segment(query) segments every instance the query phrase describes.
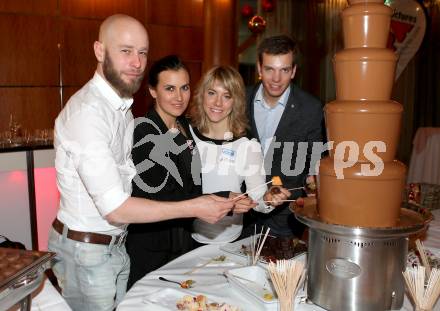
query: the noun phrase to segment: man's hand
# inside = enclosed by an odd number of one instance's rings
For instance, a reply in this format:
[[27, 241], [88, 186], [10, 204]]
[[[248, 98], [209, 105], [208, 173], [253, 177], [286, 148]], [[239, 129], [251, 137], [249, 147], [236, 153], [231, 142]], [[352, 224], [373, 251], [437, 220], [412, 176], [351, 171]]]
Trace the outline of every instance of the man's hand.
[[234, 206], [234, 202], [227, 198], [223, 198], [212, 194], [210, 195], [206, 195], [187, 201], [191, 204], [195, 211], [194, 217], [196, 217], [206, 222], [213, 224], [223, 218]]
[[286, 200], [290, 197], [291, 193], [291, 192], [284, 188], [279, 186], [271, 186], [266, 192], [263, 197], [263, 200], [267, 202], [270, 205], [274, 206], [278, 206], [282, 204]]
[[234, 214], [240, 214], [248, 212], [251, 209], [257, 206], [257, 203], [250, 198], [246, 195], [242, 195], [241, 193], [230, 192], [229, 199], [230, 199], [235, 203], [233, 209]]

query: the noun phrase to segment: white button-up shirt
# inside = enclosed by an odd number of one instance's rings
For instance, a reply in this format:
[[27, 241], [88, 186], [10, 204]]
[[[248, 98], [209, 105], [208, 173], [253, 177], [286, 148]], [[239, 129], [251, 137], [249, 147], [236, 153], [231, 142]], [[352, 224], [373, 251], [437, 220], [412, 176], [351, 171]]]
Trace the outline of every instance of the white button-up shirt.
[[254, 103], [254, 117], [259, 137], [263, 150], [263, 154], [265, 155], [275, 134], [277, 128], [285, 108], [290, 92], [290, 86], [285, 90], [274, 107], [269, 106], [264, 100], [263, 91], [263, 85], [260, 86], [255, 96]]
[[125, 226], [109, 223], [104, 217], [122, 204], [131, 195], [131, 181], [136, 172], [131, 156], [133, 129], [133, 116], [130, 110], [133, 99], [122, 99], [99, 74], [95, 73], [94, 77], [82, 88], [72, 96], [55, 121], [55, 132], [54, 145], [56, 152], [55, 166], [57, 174], [57, 183], [60, 193], [60, 204], [57, 218], [72, 230], [91, 232], [96, 232], [115, 235], [125, 230]]

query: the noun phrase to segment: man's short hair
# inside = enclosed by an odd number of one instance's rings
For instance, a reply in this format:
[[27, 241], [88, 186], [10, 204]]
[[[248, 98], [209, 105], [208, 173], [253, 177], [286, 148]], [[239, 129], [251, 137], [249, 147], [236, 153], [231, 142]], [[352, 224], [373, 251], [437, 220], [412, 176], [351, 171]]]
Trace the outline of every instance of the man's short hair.
[[262, 63], [263, 53], [271, 55], [283, 55], [292, 52], [293, 56], [293, 65], [295, 65], [295, 60], [298, 53], [298, 47], [297, 43], [293, 39], [288, 36], [284, 35], [278, 35], [276, 36], [268, 37], [264, 39], [259, 45], [257, 50], [258, 54], [258, 60], [261, 65]]

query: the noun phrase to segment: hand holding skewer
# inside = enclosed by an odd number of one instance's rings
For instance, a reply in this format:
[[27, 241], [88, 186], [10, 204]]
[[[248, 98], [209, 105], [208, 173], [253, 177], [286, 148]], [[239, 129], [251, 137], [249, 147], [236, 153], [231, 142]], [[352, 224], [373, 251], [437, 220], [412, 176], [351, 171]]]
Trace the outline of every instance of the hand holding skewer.
[[246, 213], [247, 212], [251, 209], [257, 206], [257, 202], [256, 202], [246, 195], [240, 194], [241, 193], [230, 192], [229, 198], [233, 200], [234, 200], [234, 206], [232, 212], [236, 214]]
[[292, 195], [290, 191], [282, 187], [278, 186], [272, 186], [272, 187], [268, 189], [268, 191], [264, 194], [263, 199], [265, 203], [268, 203], [273, 206], [278, 206], [284, 203], [284, 202], [295, 201], [287, 199]]
[[287, 201], [291, 194], [289, 190], [282, 187], [283, 185], [281, 178], [278, 176], [273, 176], [271, 182], [272, 180], [272, 185], [265, 194], [264, 193], [263, 199], [265, 203], [268, 203], [273, 206], [278, 206]]

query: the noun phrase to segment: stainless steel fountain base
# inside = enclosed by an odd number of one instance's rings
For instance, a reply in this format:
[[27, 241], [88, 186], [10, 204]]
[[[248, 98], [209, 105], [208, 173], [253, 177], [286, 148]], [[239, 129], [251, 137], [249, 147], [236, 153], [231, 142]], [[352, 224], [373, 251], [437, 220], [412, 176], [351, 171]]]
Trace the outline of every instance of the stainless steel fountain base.
[[311, 228], [309, 233], [308, 282], [308, 298], [316, 304], [328, 310], [381, 310], [400, 309], [403, 303], [405, 289], [402, 274], [405, 269], [405, 264], [407, 253], [407, 239], [403, 237], [391, 239], [351, 238]]
[[402, 215], [400, 225], [392, 228], [372, 228], [352, 227], [323, 223], [315, 212], [309, 211], [316, 207], [308, 207], [309, 210], [299, 209], [295, 211], [296, 216], [300, 221], [309, 226], [308, 265], [308, 277], [307, 286], [308, 298], [314, 303], [328, 310], [363, 311], [396, 310], [401, 308], [404, 300], [405, 287], [402, 273], [405, 269], [408, 245], [408, 235], [424, 229], [427, 223], [423, 216], [410, 210], [402, 209]]

